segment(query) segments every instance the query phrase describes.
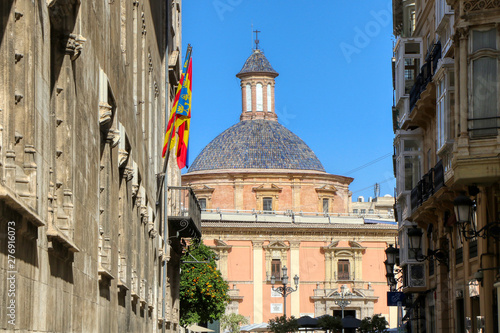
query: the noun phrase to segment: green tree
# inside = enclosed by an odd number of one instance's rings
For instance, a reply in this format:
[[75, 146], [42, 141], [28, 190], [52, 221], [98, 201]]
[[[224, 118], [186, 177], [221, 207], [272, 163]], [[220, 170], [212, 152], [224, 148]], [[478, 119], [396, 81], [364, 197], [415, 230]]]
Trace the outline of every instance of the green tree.
[[376, 314], [372, 316], [374, 317], [367, 317], [363, 319], [358, 330], [359, 330], [360, 333], [380, 333], [387, 332], [387, 327], [389, 324], [385, 318], [379, 314]]
[[330, 315], [325, 315], [318, 318], [318, 327], [320, 327], [333, 333], [336, 333], [341, 332], [343, 327], [341, 319], [338, 317], [334, 317]]
[[187, 263], [185, 262], [181, 264], [180, 298], [180, 324], [184, 326], [195, 323], [210, 322], [217, 320], [224, 314], [226, 306], [229, 300], [228, 291], [229, 287], [227, 282], [223, 279], [219, 270], [217, 270], [215, 260], [215, 253], [207, 246], [202, 243], [201, 240], [194, 240], [188, 248], [187, 253], [180, 259], [183, 261], [195, 261], [194, 258], [199, 261], [209, 261], [209, 263]]
[[221, 318], [221, 327], [223, 331], [228, 330], [233, 333], [239, 333], [240, 331], [240, 326], [245, 324], [249, 324], [247, 318], [240, 314], [230, 313], [232, 314], [224, 315]]
[[278, 333], [287, 333], [294, 332], [298, 331], [299, 325], [298, 327], [297, 319], [293, 316], [286, 318], [285, 316], [281, 316], [270, 320], [268, 324], [269, 324], [269, 328], [271, 332]]

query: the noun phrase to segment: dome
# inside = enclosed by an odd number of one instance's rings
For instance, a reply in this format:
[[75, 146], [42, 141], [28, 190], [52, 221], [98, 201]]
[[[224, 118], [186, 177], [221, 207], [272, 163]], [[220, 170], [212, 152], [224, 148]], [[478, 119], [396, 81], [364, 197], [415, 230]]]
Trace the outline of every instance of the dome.
[[219, 135], [206, 146], [193, 162], [188, 172], [223, 169], [283, 169], [324, 171], [322, 164], [311, 149], [297, 136], [276, 121], [262, 120], [245, 120], [234, 125]]
[[270, 63], [267, 59], [262, 51], [256, 48], [251, 55], [246, 61], [243, 67], [240, 71], [236, 76], [252, 73], [266, 73], [271, 74], [275, 77], [279, 75], [272, 67]]

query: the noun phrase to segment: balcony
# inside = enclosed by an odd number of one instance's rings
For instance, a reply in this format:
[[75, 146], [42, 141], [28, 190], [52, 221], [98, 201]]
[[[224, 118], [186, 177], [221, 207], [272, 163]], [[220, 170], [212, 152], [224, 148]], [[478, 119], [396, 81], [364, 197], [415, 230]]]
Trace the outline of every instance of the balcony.
[[435, 109], [435, 89], [434, 84], [429, 85], [437, 69], [439, 60], [441, 59], [441, 43], [437, 42], [429, 51], [425, 59], [425, 62], [415, 80], [415, 82], [410, 91], [409, 96], [409, 106], [411, 122], [408, 124], [408, 128], [417, 127], [422, 127], [434, 117]]
[[416, 210], [420, 206], [431, 197], [440, 189], [444, 186], [444, 170], [443, 165], [441, 160], [428, 173], [424, 175], [420, 181], [418, 182], [417, 186], [412, 189], [411, 194], [411, 204], [412, 212]]
[[168, 211], [169, 231], [171, 235], [184, 238], [201, 238], [201, 208], [197, 199], [194, 193], [190, 187], [168, 187], [168, 196], [169, 200], [168, 205]]

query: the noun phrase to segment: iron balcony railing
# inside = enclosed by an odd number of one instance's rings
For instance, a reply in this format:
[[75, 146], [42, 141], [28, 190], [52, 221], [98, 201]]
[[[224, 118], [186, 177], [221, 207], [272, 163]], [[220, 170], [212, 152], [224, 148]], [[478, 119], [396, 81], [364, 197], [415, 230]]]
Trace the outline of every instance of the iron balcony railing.
[[437, 42], [429, 52], [426, 57], [424, 65], [421, 68], [420, 72], [416, 78], [415, 82], [410, 91], [410, 111], [413, 110], [416, 103], [420, 98], [421, 93], [426, 89], [428, 83], [432, 81], [432, 77], [436, 71], [438, 62], [442, 55], [441, 52], [441, 43]]
[[354, 279], [354, 273], [344, 272], [335, 272], [334, 275], [335, 280], [338, 281], [353, 281]]
[[444, 185], [444, 171], [441, 159], [427, 174], [425, 174], [415, 187], [411, 191], [411, 203], [412, 211], [418, 208]]
[[168, 187], [168, 216], [170, 231], [173, 232], [172, 236], [175, 236], [187, 238], [197, 238], [201, 237], [201, 207], [193, 191], [190, 187]]

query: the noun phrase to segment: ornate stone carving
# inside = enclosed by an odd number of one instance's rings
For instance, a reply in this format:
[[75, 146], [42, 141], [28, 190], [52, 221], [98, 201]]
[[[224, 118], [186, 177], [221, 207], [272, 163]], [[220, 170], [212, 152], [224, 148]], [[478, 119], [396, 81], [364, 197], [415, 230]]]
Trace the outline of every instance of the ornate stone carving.
[[83, 36], [75, 34], [69, 34], [65, 45], [65, 53], [69, 55], [71, 60], [73, 61], [77, 59], [81, 54], [86, 40]]
[[500, 9], [500, 1], [498, 0], [466, 0], [463, 4], [463, 9], [466, 14], [470, 12], [481, 11], [483, 11], [493, 9]]
[[120, 149], [118, 153], [118, 165], [120, 168], [126, 165], [126, 163], [128, 159], [129, 154], [126, 150]]
[[111, 121], [112, 119], [112, 106], [107, 103], [108, 102], [101, 102], [103, 101], [99, 102], [100, 120], [99, 118], [100, 124], [101, 126], [105, 125]]
[[111, 146], [112, 148], [116, 146], [120, 141], [120, 134], [119, 130], [113, 128], [108, 131], [107, 140], [107, 141]]
[[133, 179], [134, 175], [133, 168], [127, 167], [126, 168], [125, 166], [123, 175], [126, 179], [126, 181], [131, 181]]

